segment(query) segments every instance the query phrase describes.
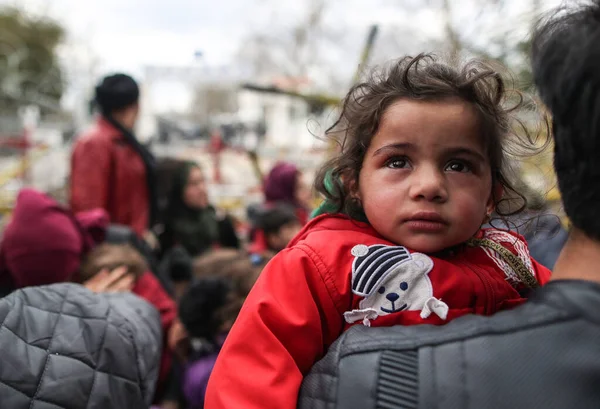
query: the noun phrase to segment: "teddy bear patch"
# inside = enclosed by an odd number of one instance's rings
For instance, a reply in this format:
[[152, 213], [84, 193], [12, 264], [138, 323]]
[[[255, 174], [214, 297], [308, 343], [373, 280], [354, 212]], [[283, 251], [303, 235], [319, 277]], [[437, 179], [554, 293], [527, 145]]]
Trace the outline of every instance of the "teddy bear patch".
[[448, 309], [446, 304], [433, 296], [433, 288], [428, 273], [433, 269], [433, 260], [425, 254], [419, 253], [411, 253], [403, 246], [374, 245], [370, 246], [359, 244], [352, 248], [351, 253], [354, 257], [352, 268], [352, 289], [353, 293], [364, 298], [359, 302], [359, 309], [345, 312], [344, 317], [347, 323], [353, 323], [362, 319], [364, 325], [370, 326], [370, 322], [381, 316], [403, 311], [421, 311], [421, 317], [426, 318], [433, 313], [446, 320]]

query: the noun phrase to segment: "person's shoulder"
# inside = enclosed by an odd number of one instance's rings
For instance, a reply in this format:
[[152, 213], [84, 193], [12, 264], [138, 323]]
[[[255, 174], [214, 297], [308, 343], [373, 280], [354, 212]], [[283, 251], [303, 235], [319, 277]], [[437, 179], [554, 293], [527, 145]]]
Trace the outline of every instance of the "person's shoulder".
[[514, 254], [524, 258], [530, 258], [527, 242], [524, 236], [523, 236], [517, 232], [510, 230], [505, 230], [493, 228], [484, 228], [486, 229], [481, 229], [475, 237], [475, 242], [481, 243], [481, 241], [489, 243], [494, 243], [505, 248]]
[[490, 263], [503, 271], [509, 281], [515, 286], [523, 284], [529, 287], [535, 287], [538, 285], [535, 281], [544, 283], [548, 280], [545, 273], [541, 278], [535, 262], [531, 256], [526, 239], [517, 232], [492, 228], [480, 230], [476, 236], [470, 240], [471, 246], [481, 249], [487, 257], [486, 258]]
[[276, 258], [285, 259], [286, 262], [295, 262], [308, 257], [323, 276], [343, 276], [345, 280], [352, 268], [352, 264], [356, 257], [358, 249], [369, 248], [373, 246], [395, 246], [390, 242], [384, 239], [368, 224], [351, 219], [345, 215], [333, 214], [326, 214], [318, 217], [310, 221], [283, 251], [277, 254]]
[[91, 149], [95, 150], [100, 149], [108, 149], [111, 144], [111, 136], [104, 132], [97, 125], [93, 125], [85, 130], [79, 135], [74, 144], [74, 149], [77, 151], [85, 150], [86, 151]]
[[75, 146], [108, 146], [112, 143], [114, 139], [122, 137], [121, 136], [120, 132], [106, 121], [99, 119], [80, 133], [75, 142]]
[[311, 220], [305, 226], [292, 241], [288, 247], [292, 247], [301, 244], [307, 245], [316, 249], [323, 249], [324, 247], [345, 245], [347, 243], [363, 243], [368, 244], [380, 241], [377, 234], [369, 224], [354, 220], [345, 215], [339, 214], [325, 214]]

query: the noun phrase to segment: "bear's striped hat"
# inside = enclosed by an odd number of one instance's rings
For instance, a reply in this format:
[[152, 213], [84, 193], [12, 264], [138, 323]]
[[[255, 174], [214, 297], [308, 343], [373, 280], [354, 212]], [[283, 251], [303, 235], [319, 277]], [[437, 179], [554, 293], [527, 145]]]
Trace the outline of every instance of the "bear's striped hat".
[[402, 246], [375, 245], [369, 246], [360, 243], [352, 248], [351, 253], [355, 258], [352, 265], [352, 292], [358, 295], [366, 297], [372, 294], [374, 290], [378, 289], [380, 285], [394, 268], [403, 263], [412, 259], [408, 250]]

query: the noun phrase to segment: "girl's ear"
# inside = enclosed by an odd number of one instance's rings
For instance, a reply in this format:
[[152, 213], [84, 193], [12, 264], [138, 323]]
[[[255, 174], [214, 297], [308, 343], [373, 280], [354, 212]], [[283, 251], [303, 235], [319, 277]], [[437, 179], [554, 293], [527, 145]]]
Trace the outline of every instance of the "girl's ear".
[[360, 201], [362, 199], [360, 193], [357, 180], [351, 180], [348, 186], [349, 190], [350, 196], [352, 199], [356, 199]]
[[492, 187], [491, 193], [486, 206], [487, 214], [488, 216], [492, 214], [496, 208], [496, 204], [500, 201], [504, 193], [504, 188], [501, 183], [496, 182]]

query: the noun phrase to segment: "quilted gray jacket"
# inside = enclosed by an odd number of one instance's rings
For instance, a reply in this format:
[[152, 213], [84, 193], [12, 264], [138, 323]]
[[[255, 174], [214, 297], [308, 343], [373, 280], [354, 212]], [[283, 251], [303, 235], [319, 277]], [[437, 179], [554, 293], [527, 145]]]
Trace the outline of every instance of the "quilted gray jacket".
[[134, 295], [126, 293], [96, 294], [79, 285], [63, 283], [40, 287], [31, 287], [16, 291], [0, 300], [0, 408], [21, 409], [121, 409], [149, 408], [158, 374], [161, 346], [161, 330], [159, 314], [151, 305]]
[[350, 328], [332, 345], [324, 358], [316, 364], [304, 379], [298, 405], [299, 409], [513, 409], [600, 409], [600, 285], [590, 282], [572, 280], [557, 280], [549, 283], [535, 292], [524, 305], [492, 316], [465, 316], [441, 326], [422, 325], [369, 328], [361, 325]]

